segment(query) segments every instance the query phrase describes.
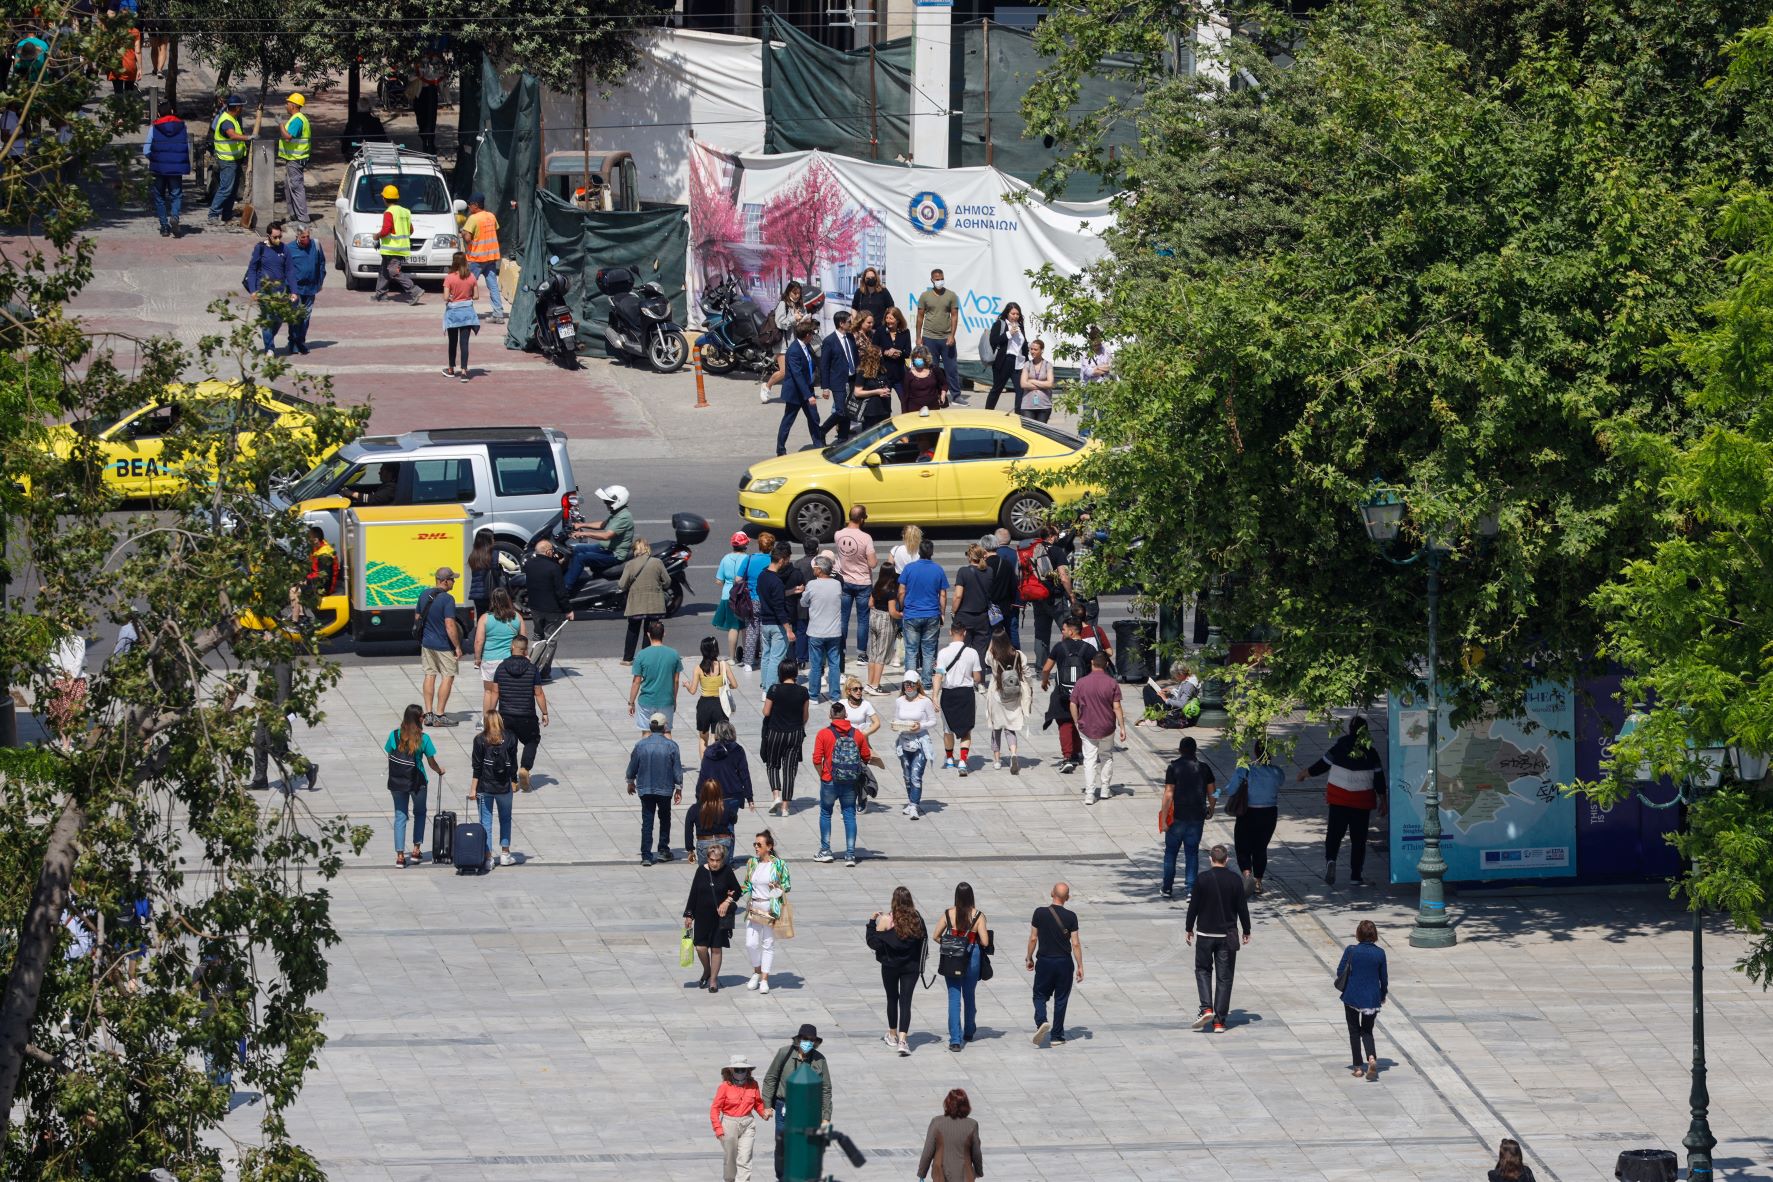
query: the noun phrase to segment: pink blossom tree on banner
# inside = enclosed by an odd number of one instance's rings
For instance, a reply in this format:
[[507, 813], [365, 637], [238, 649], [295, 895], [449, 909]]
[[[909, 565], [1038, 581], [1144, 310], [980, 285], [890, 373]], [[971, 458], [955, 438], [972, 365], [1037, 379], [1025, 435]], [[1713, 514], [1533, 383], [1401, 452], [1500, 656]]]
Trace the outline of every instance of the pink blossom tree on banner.
[[848, 205], [844, 192], [834, 173], [819, 160], [813, 159], [799, 181], [770, 200], [763, 210], [761, 231], [764, 244], [771, 250], [772, 263], [783, 278], [812, 279], [820, 262], [854, 258], [859, 253], [869, 214]]
[[738, 271], [741, 265], [736, 246], [743, 242], [743, 221], [734, 198], [722, 182], [716, 162], [703, 151], [692, 151], [691, 163], [690, 214], [695, 237], [692, 247], [703, 283], [713, 283], [728, 273]]

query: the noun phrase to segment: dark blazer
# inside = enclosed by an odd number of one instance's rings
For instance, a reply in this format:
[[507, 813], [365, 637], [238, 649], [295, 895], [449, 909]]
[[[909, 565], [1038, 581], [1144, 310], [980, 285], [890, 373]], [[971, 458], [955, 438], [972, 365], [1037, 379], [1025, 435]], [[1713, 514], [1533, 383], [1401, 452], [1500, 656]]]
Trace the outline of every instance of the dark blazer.
[[557, 615], [566, 613], [567, 596], [562, 568], [553, 558], [536, 554], [526, 560], [523, 568], [529, 604], [535, 614]]
[[816, 395], [814, 370], [815, 364], [811, 351], [803, 342], [796, 340], [788, 346], [785, 356], [786, 374], [783, 386], [783, 402], [791, 407], [814, 401]]
[[1384, 950], [1374, 943], [1356, 943], [1345, 948], [1337, 970], [1338, 977], [1344, 964], [1349, 967], [1349, 979], [1340, 996], [1344, 1003], [1356, 1009], [1368, 1009], [1380, 1007], [1388, 997], [1388, 982], [1387, 959]]
[[834, 392], [849, 392], [856, 373], [854, 341], [846, 333], [834, 331], [826, 336], [822, 345], [819, 367], [819, 380], [821, 388]]
[[902, 330], [895, 334], [878, 321], [872, 333], [875, 344], [884, 352], [888, 349], [898, 349], [903, 354], [897, 358], [882, 356], [882, 373], [896, 390], [902, 388], [905, 375], [906, 364], [913, 347], [909, 330]]

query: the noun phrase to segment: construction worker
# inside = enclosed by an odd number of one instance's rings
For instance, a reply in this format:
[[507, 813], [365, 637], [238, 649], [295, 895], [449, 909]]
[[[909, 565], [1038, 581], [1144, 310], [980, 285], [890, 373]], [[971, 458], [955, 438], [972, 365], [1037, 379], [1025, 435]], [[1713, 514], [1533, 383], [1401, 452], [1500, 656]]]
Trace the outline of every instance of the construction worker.
[[491, 211], [485, 208], [486, 199], [483, 193], [477, 192], [471, 195], [468, 204], [469, 215], [463, 229], [463, 239], [471, 274], [484, 281], [492, 306], [491, 318], [498, 323], [507, 320], [499, 284], [500, 254], [497, 219]]
[[420, 297], [412, 280], [402, 272], [403, 260], [409, 256], [412, 226], [411, 212], [399, 203], [399, 193], [396, 185], [388, 184], [382, 189], [382, 196], [386, 204], [382, 226], [377, 235], [382, 266], [377, 281], [374, 298], [378, 301], [383, 299], [390, 281], [400, 287], [407, 296], [409, 304], [418, 305]]
[[285, 165], [286, 202], [290, 221], [300, 224], [308, 224], [309, 218], [305, 181], [305, 169], [311, 153], [311, 122], [304, 112], [305, 98], [301, 93], [292, 93], [285, 104], [289, 118], [281, 127], [277, 156]]
[[241, 128], [240, 115], [245, 101], [239, 94], [230, 94], [212, 127], [212, 149], [218, 165], [217, 187], [208, 214], [207, 225], [212, 228], [220, 225], [232, 232], [244, 232], [244, 228], [234, 224], [234, 202], [242, 164], [246, 156], [248, 139]]

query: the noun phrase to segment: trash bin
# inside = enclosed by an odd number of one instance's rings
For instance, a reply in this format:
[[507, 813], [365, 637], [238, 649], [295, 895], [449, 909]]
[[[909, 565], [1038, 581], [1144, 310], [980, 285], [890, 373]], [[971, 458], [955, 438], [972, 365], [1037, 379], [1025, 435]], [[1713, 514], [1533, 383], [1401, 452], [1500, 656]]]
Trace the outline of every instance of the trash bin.
[[1615, 1178], [1623, 1182], [1675, 1182], [1677, 1176], [1678, 1160], [1675, 1152], [1664, 1149], [1636, 1149], [1621, 1152], [1616, 1160]]
[[1118, 680], [1127, 683], [1141, 683], [1152, 676], [1156, 665], [1156, 624], [1153, 620], [1124, 619], [1114, 622], [1115, 669]]

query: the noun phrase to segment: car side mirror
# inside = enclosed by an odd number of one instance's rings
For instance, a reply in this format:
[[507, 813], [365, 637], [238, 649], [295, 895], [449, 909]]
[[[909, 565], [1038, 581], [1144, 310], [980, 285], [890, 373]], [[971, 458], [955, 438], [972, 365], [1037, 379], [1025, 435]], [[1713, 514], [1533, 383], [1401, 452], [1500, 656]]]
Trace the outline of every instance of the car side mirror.
[[865, 466], [877, 469], [882, 466], [881, 458], [878, 452], [872, 452], [863, 461]]

